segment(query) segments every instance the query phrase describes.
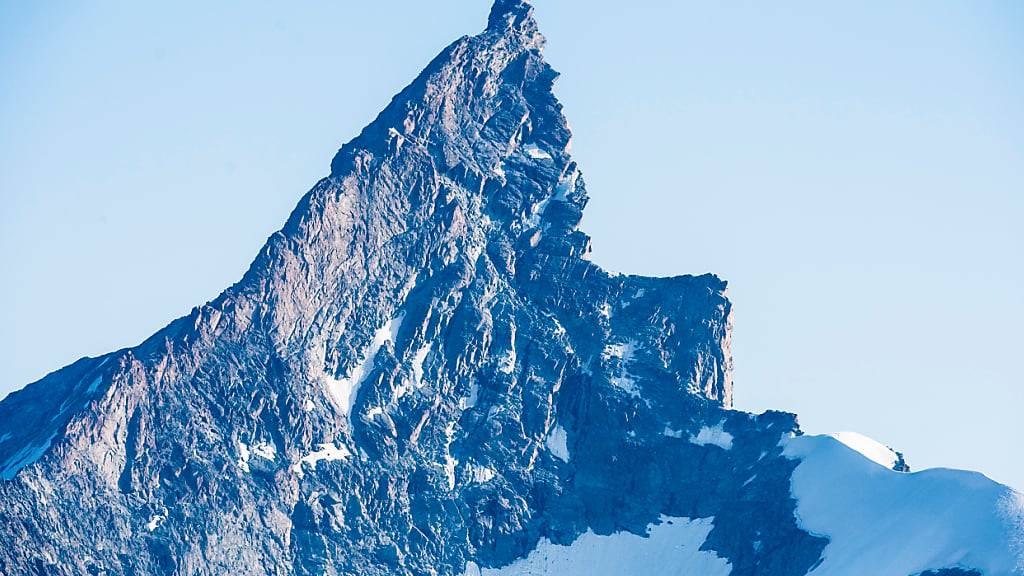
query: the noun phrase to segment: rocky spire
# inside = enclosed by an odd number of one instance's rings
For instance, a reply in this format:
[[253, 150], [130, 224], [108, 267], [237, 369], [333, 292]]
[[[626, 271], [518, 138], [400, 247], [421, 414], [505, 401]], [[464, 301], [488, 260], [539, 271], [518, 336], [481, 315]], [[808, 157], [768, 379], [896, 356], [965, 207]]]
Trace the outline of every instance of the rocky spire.
[[[570, 131], [552, 88], [557, 75], [542, 57], [543, 42], [527, 2], [497, 0], [485, 31], [450, 45], [332, 160], [331, 173], [303, 196], [284, 228], [270, 239], [242, 281], [136, 347], [66, 367], [0, 402], [0, 537], [0, 573], [30, 573], [54, 558], [54, 573], [248, 573], [274, 566], [293, 574], [462, 574], [470, 561], [483, 566], [506, 566], [545, 539], [567, 544], [586, 531], [645, 530], [666, 515], [716, 517], [707, 544], [734, 562], [734, 574], [757, 574], [758, 560], [747, 552], [758, 528], [766, 550], [796, 549], [773, 563], [773, 576], [803, 574], [818, 557], [822, 541], [796, 529], [786, 474], [794, 465], [780, 456], [779, 435], [796, 428], [790, 415], [751, 416], [723, 409], [731, 404], [730, 306], [723, 281], [711, 275], [652, 278], [608, 274], [589, 260], [589, 238], [577, 228], [587, 199], [584, 178], [569, 152]], [[769, 479], [751, 502], [740, 497], [747, 474]]]

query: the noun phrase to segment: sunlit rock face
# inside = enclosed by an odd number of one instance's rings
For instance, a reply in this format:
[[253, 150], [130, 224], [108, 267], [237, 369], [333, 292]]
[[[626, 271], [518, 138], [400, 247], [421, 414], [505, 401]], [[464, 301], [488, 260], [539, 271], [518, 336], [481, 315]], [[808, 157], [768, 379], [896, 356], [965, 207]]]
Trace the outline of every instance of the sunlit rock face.
[[590, 240], [578, 227], [588, 198], [580, 169], [570, 156], [570, 131], [552, 89], [557, 74], [542, 59], [543, 39], [526, 2], [497, 0], [484, 32], [452, 43], [356, 137], [335, 155], [330, 174], [305, 194], [281, 231], [271, 237], [241, 281], [136, 347], [76, 362], [0, 402], [0, 574], [538, 574], [582, 565], [590, 550], [625, 550], [614, 558], [621, 570], [658, 569], [674, 575], [696, 567], [714, 574], [803, 575], [821, 562], [830, 537], [802, 529], [791, 481], [802, 458], [783, 454], [784, 439], [799, 434], [794, 415], [778, 412], [755, 415], [733, 411], [730, 351], [731, 308], [725, 282], [714, 276], [658, 278], [611, 275], [589, 262]]

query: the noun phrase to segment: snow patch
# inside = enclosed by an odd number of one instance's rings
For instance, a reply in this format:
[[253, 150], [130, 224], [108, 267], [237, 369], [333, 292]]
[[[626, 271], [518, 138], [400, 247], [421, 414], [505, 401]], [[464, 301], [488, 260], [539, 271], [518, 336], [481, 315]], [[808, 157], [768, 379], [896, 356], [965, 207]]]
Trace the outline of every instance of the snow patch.
[[679, 439], [683, 438], [684, 431], [680, 430], [674, 430], [667, 426], [663, 429], [663, 435], [667, 437]]
[[510, 327], [509, 349], [497, 361], [498, 365], [497, 370], [502, 373], [507, 374], [514, 372], [517, 359], [516, 348], [516, 327], [513, 323]]
[[699, 431], [697, 435], [691, 435], [689, 441], [694, 444], [702, 446], [711, 445], [717, 446], [726, 450], [732, 449], [733, 436], [724, 430], [723, 423], [720, 423], [713, 427], [703, 426]]
[[562, 325], [557, 318], [550, 317], [554, 324], [554, 336], [561, 336], [566, 334], [566, 330]]
[[237, 460], [237, 464], [240, 469], [247, 473], [250, 472], [249, 463], [251, 455], [248, 445], [245, 443], [239, 442], [239, 457]]
[[460, 399], [459, 402], [460, 409], [465, 410], [476, 406], [479, 395], [479, 384], [474, 381], [470, 385], [469, 395]]
[[567, 434], [565, 429], [560, 425], [556, 424], [546, 438], [545, 445], [552, 454], [564, 462], [568, 462], [570, 458], [567, 445]]
[[5, 461], [0, 468], [0, 479], [7, 480], [12, 480], [20, 470], [32, 464], [41, 458], [50, 447], [58, 432], [54, 431], [45, 442], [37, 445], [28, 444]]
[[301, 478], [304, 474], [302, 464], [308, 464], [311, 469], [315, 470], [319, 462], [324, 461], [343, 461], [348, 459], [351, 455], [350, 449], [343, 445], [335, 445], [327, 443], [322, 443], [319, 450], [310, 453], [291, 466], [291, 471]]
[[634, 356], [635, 352], [638, 347], [638, 342], [634, 340], [631, 340], [625, 343], [610, 344], [605, 347], [604, 354], [606, 358], [620, 358], [624, 363], [632, 360]]
[[373, 339], [360, 356], [360, 360], [345, 378], [337, 379], [325, 374], [328, 390], [336, 405], [342, 410], [345, 415], [350, 415], [358, 393], [358, 389], [372, 372], [375, 366], [374, 360], [379, 350], [388, 341], [395, 342], [405, 316], [404, 312], [399, 314], [375, 332]]
[[272, 461], [276, 458], [276, 448], [273, 444], [266, 442], [260, 442], [252, 447], [252, 454], [260, 458]]
[[497, 371], [506, 374], [510, 374], [514, 372], [517, 357], [514, 348], [510, 348], [498, 361]]
[[580, 172], [574, 169], [571, 173], [561, 180], [556, 187], [555, 194], [552, 198], [559, 201], [566, 201], [569, 195], [575, 192]]
[[478, 484], [482, 484], [488, 482], [494, 478], [497, 474], [495, 469], [491, 467], [474, 464], [470, 464], [466, 467], [470, 477], [470, 481]]
[[238, 467], [245, 472], [250, 472], [250, 468], [249, 463], [252, 456], [254, 456], [272, 461], [276, 458], [276, 449], [274, 445], [267, 442], [261, 442], [251, 447], [245, 443], [239, 441], [238, 446], [239, 457], [237, 460]]
[[641, 395], [640, 390], [635, 381], [627, 374], [621, 374], [623, 375], [614, 376], [609, 379], [612, 385], [627, 393], [631, 396], [639, 398]]
[[464, 576], [537, 576], [549, 574], [563, 576], [606, 576], [666, 574], [677, 575], [698, 574], [702, 576], [728, 576], [732, 565], [713, 551], [700, 550], [713, 526], [713, 518], [691, 520], [686, 518], [671, 518], [662, 516], [660, 523], [649, 528], [647, 537], [621, 532], [601, 537], [588, 530], [569, 546], [560, 546], [543, 538], [529, 555], [503, 568], [481, 568], [474, 562], [467, 563]]
[[946, 469], [932, 469], [914, 473], [899, 473], [881, 465], [833, 436], [800, 436], [781, 439], [783, 455], [801, 461], [792, 474], [791, 491], [797, 502], [796, 515], [800, 526], [811, 533], [826, 536], [831, 540], [823, 552], [823, 561], [808, 576], [858, 576], [866, 574], [916, 574], [929, 570], [951, 567], [974, 568], [988, 575], [1010, 575], [1024, 570], [1024, 497], [978, 473]]
[[428, 342], [417, 350], [411, 360], [412, 381], [410, 382], [405, 378], [397, 385], [393, 388], [391, 401], [394, 405], [402, 398], [414, 390], [424, 387], [424, 364], [427, 357], [432, 349], [432, 343]]
[[428, 342], [416, 352], [412, 360], [412, 367], [415, 385], [418, 389], [423, 386], [424, 367], [424, 363], [428, 355], [432, 349], [432, 342]]
[[445, 429], [446, 440], [445, 445], [444, 462], [441, 466], [445, 474], [449, 490], [454, 490], [456, 482], [455, 469], [459, 461], [451, 456], [450, 449], [454, 438], [455, 422], [450, 422]]
[[632, 360], [639, 345], [634, 339], [624, 343], [607, 344], [602, 354], [606, 360], [617, 359], [620, 366], [612, 368], [618, 370], [618, 373], [610, 377], [610, 381], [612, 385], [622, 390], [635, 397], [641, 397], [640, 390], [635, 381], [627, 371], [627, 366]]
[[539, 226], [543, 215], [544, 214], [551, 199], [548, 198], [535, 204], [531, 208], [530, 215], [526, 218], [525, 223], [527, 229], [535, 228]]
[[167, 516], [167, 510], [168, 509], [164, 508], [161, 513], [156, 514], [152, 515], [150, 519], [146, 525], [146, 529], [151, 532], [155, 530], [166, 520]]
[[402, 311], [386, 325], [388, 338], [393, 344], [397, 343], [397, 338], [406, 314]]
[[551, 159], [551, 155], [547, 152], [541, 149], [535, 144], [527, 144], [523, 147], [523, 151], [530, 157], [536, 159]]
[[389, 142], [395, 142], [396, 151], [400, 152], [403, 145], [405, 141], [405, 137], [396, 129], [392, 127], [388, 129], [389, 138]]

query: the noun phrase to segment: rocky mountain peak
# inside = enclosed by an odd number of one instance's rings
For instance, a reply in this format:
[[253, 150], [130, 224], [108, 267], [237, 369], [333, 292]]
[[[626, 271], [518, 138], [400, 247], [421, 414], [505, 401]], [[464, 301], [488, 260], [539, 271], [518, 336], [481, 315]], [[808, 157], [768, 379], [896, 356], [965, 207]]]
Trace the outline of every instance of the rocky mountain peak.
[[362, 132], [336, 152], [329, 175], [303, 195], [282, 229], [270, 238], [240, 282], [133, 348], [81, 360], [0, 401], [0, 542], [0, 574], [369, 574], [462, 575], [512, 566], [539, 551], [621, 534], [634, 537], [671, 525], [672, 551], [705, 567], [699, 573], [802, 575], [819, 562], [828, 540], [799, 526], [789, 482], [799, 462], [785, 455], [813, 448], [790, 440], [799, 433], [794, 415], [777, 412], [754, 415], [732, 410], [731, 308], [724, 281], [712, 275], [653, 278], [609, 274], [588, 260], [591, 240], [578, 228], [587, 197], [584, 180], [570, 153], [571, 134], [552, 88], [557, 75], [542, 57], [543, 40], [526, 1], [497, 0], [483, 32], [448, 45]]

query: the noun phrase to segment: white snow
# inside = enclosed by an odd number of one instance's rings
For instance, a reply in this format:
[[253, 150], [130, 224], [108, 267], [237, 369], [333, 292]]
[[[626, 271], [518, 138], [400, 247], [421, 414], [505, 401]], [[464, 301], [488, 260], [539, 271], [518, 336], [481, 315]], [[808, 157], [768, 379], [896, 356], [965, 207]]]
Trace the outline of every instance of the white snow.
[[459, 402], [460, 409], [465, 410], [476, 406], [479, 396], [479, 384], [474, 381], [470, 385], [469, 395], [460, 399]]
[[454, 490], [456, 484], [455, 469], [458, 464], [458, 460], [454, 458], [447, 452], [445, 455], [445, 461], [441, 466], [445, 473], [446, 478], [449, 490]]
[[245, 472], [250, 472], [250, 468], [249, 463], [252, 456], [254, 456], [272, 461], [276, 458], [276, 449], [274, 445], [266, 442], [260, 442], [251, 447], [244, 443], [239, 441], [238, 446], [239, 457], [237, 460], [238, 467]]
[[266, 442], [260, 442], [252, 447], [252, 451], [253, 455], [264, 459], [273, 461], [276, 456], [276, 449], [273, 444]]
[[568, 462], [570, 458], [567, 445], [567, 434], [565, 429], [561, 425], [557, 424], [552, 428], [544, 444], [552, 454], [564, 462]]
[[680, 439], [683, 437], [683, 430], [674, 430], [667, 426], [663, 429], [663, 435], [667, 437], [675, 438]]
[[713, 518], [691, 520], [684, 518], [661, 517], [662, 523], [650, 527], [647, 537], [622, 532], [600, 537], [589, 530], [568, 546], [556, 545], [545, 539], [526, 557], [500, 569], [481, 568], [474, 562], [466, 563], [465, 576], [618, 576], [633, 575], [686, 576], [690, 575], [711, 576], [728, 576], [732, 566], [713, 551], [699, 550], [713, 527]]
[[55, 430], [42, 444], [36, 445], [30, 444], [25, 446], [13, 455], [0, 466], [0, 478], [7, 480], [13, 479], [18, 472], [25, 467], [35, 462], [44, 455], [50, 446], [57, 433]]
[[412, 360], [412, 367], [414, 378], [414, 382], [417, 388], [421, 388], [423, 384], [424, 368], [424, 363], [432, 348], [432, 342], [428, 342], [416, 352]]
[[546, 210], [551, 198], [547, 198], [533, 205], [529, 216], [525, 219], [525, 225], [527, 229], [535, 228], [540, 225], [541, 219]]
[[165, 507], [162, 512], [157, 514], [154, 514], [146, 525], [146, 529], [151, 532], [155, 530], [166, 520], [167, 516], [167, 511]]
[[891, 470], [896, 464], [899, 458], [897, 454], [891, 449], [883, 444], [873, 439], [858, 433], [846, 431], [829, 435], [873, 461]]
[[531, 247], [535, 247], [539, 245], [540, 242], [551, 227], [551, 222], [545, 222], [542, 227], [535, 231], [534, 235], [530, 239]]
[[514, 348], [510, 348], [498, 361], [497, 371], [506, 374], [510, 374], [515, 371], [516, 357], [516, 353]]
[[479, 464], [469, 464], [467, 467], [471, 482], [482, 484], [488, 482], [496, 476], [496, 470], [492, 467], [477, 465]]
[[578, 170], [574, 170], [562, 179], [560, 181], [556, 187], [555, 195], [552, 198], [559, 201], [566, 201], [569, 194], [574, 193], [580, 173]]
[[733, 436], [729, 433], [723, 430], [723, 423], [721, 422], [713, 427], [703, 426], [695, 436], [691, 435], [689, 441], [694, 444], [703, 446], [710, 445], [714, 445], [729, 451], [732, 448]]
[[422, 388], [424, 384], [424, 364], [428, 355], [432, 349], [432, 342], [427, 342], [416, 351], [411, 360], [412, 381], [410, 382], [405, 377], [393, 388], [391, 401], [393, 404], [414, 390]]
[[554, 325], [554, 334], [557, 336], [565, 335], [566, 331], [558, 319], [552, 316], [551, 319]]
[[[91, 394], [97, 391], [103, 378], [102, 373], [93, 380], [87, 388], [87, 393]], [[98, 371], [110, 360], [110, 356], [106, 357], [92, 370], [94, 371]]]
[[311, 469], [315, 470], [319, 461], [330, 461], [347, 460], [351, 455], [350, 449], [343, 445], [335, 445], [327, 443], [322, 443], [319, 450], [313, 452], [301, 458], [299, 461], [292, 465], [291, 470], [300, 477], [304, 476], [302, 465], [307, 463]]
[[499, 177], [503, 179], [507, 178], [504, 170], [503, 163], [499, 164], [492, 168], [492, 172]]
[[239, 457], [237, 460], [237, 464], [239, 468], [248, 473], [250, 470], [248, 462], [249, 462], [251, 453], [247, 444], [245, 443], [239, 442]]
[[[619, 373], [610, 377], [611, 384], [635, 397], [641, 397], [640, 390], [635, 381], [630, 375], [627, 370], [627, 366], [633, 359], [635, 352], [639, 345], [634, 339], [624, 343], [607, 344], [603, 352], [604, 359], [609, 359], [616, 358], [620, 360]], [[611, 309], [606, 304], [605, 308]]]
[[1024, 572], [1024, 497], [978, 473], [946, 469], [932, 469], [914, 473], [901, 473], [891, 470], [832, 436], [783, 437], [780, 442], [785, 456], [802, 461], [793, 472], [791, 490], [797, 502], [796, 513], [799, 525], [810, 533], [827, 536], [830, 540], [823, 554], [823, 562], [808, 576], [900, 576], [949, 567], [966, 567], [980, 570], [988, 576], [1007, 576]]
[[610, 344], [605, 347], [604, 354], [607, 358], [617, 358], [622, 359], [623, 363], [631, 361], [638, 346], [638, 343], [634, 340], [630, 340], [629, 342], [623, 343]]
[[550, 154], [545, 151], [541, 149], [535, 144], [527, 144], [523, 147], [523, 151], [532, 158], [537, 159], [551, 159]]
[[315, 406], [311, 399], [306, 399], [303, 405], [303, 410], [306, 412], [312, 412]]
[[373, 339], [360, 356], [360, 360], [345, 378], [335, 379], [329, 375], [325, 375], [328, 389], [337, 406], [342, 410], [345, 415], [350, 415], [352, 407], [357, 397], [358, 389], [374, 369], [374, 360], [379, 350], [388, 341], [395, 342], [405, 314], [400, 312], [399, 314], [375, 332]]
[[453, 490], [456, 484], [455, 469], [459, 461], [451, 456], [450, 449], [453, 441], [456, 422], [450, 422], [445, 429], [446, 438], [444, 460], [446, 461], [441, 466], [445, 473], [449, 490]]
[[396, 128], [392, 127], [388, 129], [389, 137], [389, 142], [394, 141], [396, 142], [396, 150], [400, 151], [405, 141], [405, 138]]
[[401, 312], [386, 325], [388, 338], [393, 344], [397, 342], [397, 337], [405, 317], [405, 313]]
[[517, 359], [516, 350], [515, 351], [517, 329], [513, 323], [510, 328], [509, 348], [502, 357], [498, 359], [498, 371], [507, 374], [514, 372]]
[[635, 381], [627, 374], [620, 375], [611, 377], [610, 381], [612, 385], [622, 390], [632, 396], [637, 398], [641, 397], [640, 390]]

